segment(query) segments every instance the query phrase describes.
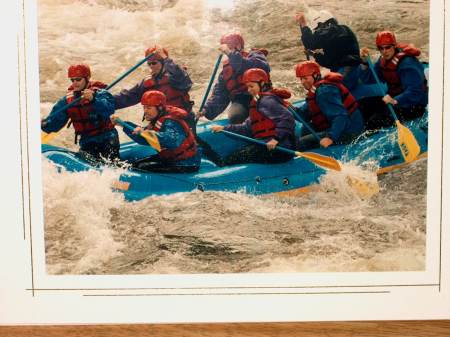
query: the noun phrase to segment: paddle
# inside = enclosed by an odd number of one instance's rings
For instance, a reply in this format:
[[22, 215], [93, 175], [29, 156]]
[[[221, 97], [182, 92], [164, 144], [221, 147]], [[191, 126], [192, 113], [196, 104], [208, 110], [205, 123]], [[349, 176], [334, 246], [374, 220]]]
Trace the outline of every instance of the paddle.
[[292, 106], [288, 106], [287, 108], [293, 115], [295, 119], [296, 119], [303, 124], [302, 125], [306, 127], [317, 140], [320, 144], [320, 138], [318, 135], [309, 124], [310, 123], [306, 123], [303, 118], [302, 119], [298, 113], [294, 110]]
[[[411, 131], [400, 123], [391, 104], [388, 104], [389, 111], [390, 111], [395, 121], [397, 127], [398, 133], [398, 143], [402, 154], [406, 162], [411, 162], [415, 160], [420, 153], [420, 147], [416, 139]], [[385, 94], [383, 88], [377, 75], [372, 62], [369, 57], [367, 60], [370, 69], [378, 85], [380, 92], [384, 97]]]
[[[110, 89], [126, 77], [135, 70], [141, 65], [146, 62], [149, 58], [155, 54], [156, 53], [151, 53], [148, 55], [128, 70], [118, 77], [105, 88], [105, 90], [109, 90]], [[49, 133], [48, 134], [42, 131], [41, 136], [41, 141], [44, 145], [46, 143], [56, 135], [59, 131], [55, 132]], [[80, 96], [69, 104], [66, 105], [55, 112], [53, 113], [58, 113], [63, 110], [67, 109], [73, 106], [79, 102], [82, 98], [82, 96]]]
[[[150, 146], [154, 148], [157, 152], [161, 152], [161, 147], [159, 143], [158, 139], [155, 133], [148, 130], [144, 130], [139, 133], [139, 135], [145, 139]], [[131, 131], [132, 131], [136, 128], [128, 124], [119, 118], [115, 118], [115, 122], [116, 122], [125, 128]]]
[[[206, 102], [213, 83], [216, 75], [223, 56], [222, 52], [218, 57], [215, 64], [214, 69], [211, 75], [211, 77], [209, 81], [207, 89], [203, 97], [203, 98], [202, 102], [198, 111], [201, 112]], [[198, 115], [196, 118], [196, 122], [198, 121], [199, 117]]]
[[[323, 168], [339, 171], [341, 170], [341, 167], [337, 160], [333, 158], [310, 152], [303, 152], [295, 151], [278, 146], [274, 149], [284, 152], [293, 154], [297, 157], [302, 157], [306, 159]], [[266, 142], [262, 141], [225, 130], [219, 131], [222, 132], [233, 137], [242, 139], [246, 141], [266, 146]]]

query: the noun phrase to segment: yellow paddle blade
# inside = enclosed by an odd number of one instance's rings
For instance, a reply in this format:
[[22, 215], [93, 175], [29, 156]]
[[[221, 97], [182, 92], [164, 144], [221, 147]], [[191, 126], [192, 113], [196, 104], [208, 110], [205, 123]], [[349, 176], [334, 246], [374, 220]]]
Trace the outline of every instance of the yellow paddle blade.
[[348, 176], [347, 175], [346, 180], [350, 187], [352, 187], [357, 193], [359, 195], [362, 197], [369, 198], [374, 195], [379, 193], [380, 189], [378, 182], [379, 181], [366, 181], [362, 179], [357, 178], [353, 176]]
[[295, 154], [298, 157], [302, 157], [313, 162], [314, 163], [319, 166], [328, 169], [333, 169], [331, 170], [341, 171], [341, 167], [338, 161], [335, 159], [331, 157], [324, 156], [316, 153], [308, 152], [300, 152], [296, 151]]
[[41, 132], [41, 142], [42, 144], [46, 144], [52, 139], [56, 136], [57, 132], [51, 132], [49, 133]]
[[161, 148], [157, 135], [153, 132], [149, 131], [145, 130], [147, 131], [142, 131], [140, 134], [148, 143], [151, 146], [158, 152], [162, 151], [161, 150]]
[[397, 120], [396, 123], [398, 130], [398, 143], [403, 156], [406, 162], [412, 162], [417, 158], [420, 153], [420, 147], [416, 139], [413, 134], [408, 128], [404, 126]]

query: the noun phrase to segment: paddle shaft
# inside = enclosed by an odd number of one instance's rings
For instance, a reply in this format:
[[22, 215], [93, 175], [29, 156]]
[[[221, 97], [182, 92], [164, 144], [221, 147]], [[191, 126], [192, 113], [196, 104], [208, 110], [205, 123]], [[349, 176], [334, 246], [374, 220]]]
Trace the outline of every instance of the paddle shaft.
[[209, 82], [207, 89], [205, 93], [201, 104], [199, 110], [200, 112], [203, 109], [207, 99], [213, 83], [220, 64], [223, 56], [222, 52], [218, 57], [215, 64], [214, 69]]
[[[266, 146], [267, 144], [266, 142], [262, 141], [252, 138], [248, 137], [232, 132], [225, 130], [223, 130], [219, 131], [232, 136], [234, 136], [233, 137], [242, 139], [247, 141]], [[283, 147], [277, 146], [276, 146], [274, 150], [277, 150], [295, 155], [297, 154], [297, 152]]]
[[[387, 93], [385, 93], [382, 85], [376, 72], [374, 68], [374, 66], [369, 56], [367, 60], [368, 65], [377, 83], [379, 90], [380, 88], [380, 92], [383, 96]], [[391, 104], [387, 104], [388, 106], [388, 108], [392, 115], [395, 121], [398, 121], [398, 118]]]
[[320, 144], [320, 140], [321, 140], [319, 136], [307, 122], [302, 118], [300, 116], [292, 107], [293, 106], [288, 106], [287, 109], [293, 114], [295, 119], [296, 119], [304, 125], [311, 133], [317, 140]]
[[128, 124], [121, 119], [119, 118], [115, 118], [115, 122], [117, 122], [119, 124], [123, 127], [131, 131], [134, 131], [135, 127], [132, 126]]
[[[155, 54], [156, 53], [150, 53], [150, 54], [140, 61], [135, 65], [131, 68], [118, 77], [111, 83], [105, 88], [105, 90], [109, 90], [110, 89], [126, 77], [135, 70], [141, 65], [146, 62], [149, 58]], [[74, 100], [70, 103], [61, 108], [55, 112], [53, 113], [58, 113], [71, 107], [81, 101], [82, 97], [83, 96], [81, 96]]]

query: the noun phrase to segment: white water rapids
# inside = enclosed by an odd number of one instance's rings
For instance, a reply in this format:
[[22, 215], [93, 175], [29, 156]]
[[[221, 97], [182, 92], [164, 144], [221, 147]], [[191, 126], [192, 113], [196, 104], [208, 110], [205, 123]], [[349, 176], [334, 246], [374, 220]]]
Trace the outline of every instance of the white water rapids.
[[[362, 199], [342, 182], [342, 176], [330, 174], [324, 178], [319, 191], [299, 197], [281, 198], [270, 196], [257, 197], [238, 193], [212, 192], [195, 192], [156, 197], [132, 203], [124, 201], [122, 194], [111, 191], [110, 183], [120, 175], [120, 171], [108, 169], [103, 172], [58, 173], [51, 163], [43, 161], [45, 233], [47, 271], [52, 274], [208, 273], [337, 271], [392, 271], [421, 270], [425, 269], [426, 207], [426, 183], [427, 161], [423, 159], [408, 167], [380, 177], [381, 193], [369, 199]], [[67, 65], [76, 62], [90, 63], [94, 78], [108, 83], [143, 58], [144, 49], [156, 43], [165, 46], [174, 60], [187, 66], [195, 85], [191, 93], [198, 109], [217, 55], [218, 40], [223, 33], [238, 30], [243, 33], [248, 47], [263, 47], [270, 51], [269, 60], [275, 85], [291, 88], [296, 99], [302, 98], [302, 91], [293, 71], [293, 65], [304, 58], [298, 38], [300, 33], [292, 17], [296, 11], [327, 9], [334, 12], [339, 21], [350, 26], [358, 36], [361, 46], [373, 47], [374, 33], [381, 29], [393, 29], [399, 37], [420, 47], [426, 60], [428, 52], [429, 1], [346, 1], [328, 0], [314, 5], [292, 0], [278, 1], [243, 1], [227, 2], [218, 7], [219, 1], [161, 0], [39, 0], [39, 39], [41, 116], [46, 116], [57, 99], [64, 95], [69, 84], [66, 75]], [[112, 92], [135, 85], [147, 72], [143, 66], [113, 88]], [[51, 144], [75, 149], [72, 129], [63, 129]], [[139, 123], [143, 114], [139, 105], [120, 112], [123, 118]], [[356, 167], [349, 167], [354, 174], [361, 174]], [[121, 132], [121, 141], [129, 140]]]

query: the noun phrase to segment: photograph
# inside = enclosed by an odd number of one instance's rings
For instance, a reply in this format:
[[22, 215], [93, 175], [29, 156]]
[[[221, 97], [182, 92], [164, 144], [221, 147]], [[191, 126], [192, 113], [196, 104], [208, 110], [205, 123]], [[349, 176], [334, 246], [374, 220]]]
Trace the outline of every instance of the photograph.
[[38, 0], [37, 15], [43, 210], [46, 274], [55, 275], [187, 274], [426, 271], [427, 214], [428, 89], [430, 1], [278, 1], [242, 0], [236, 1], [192, 0]]

